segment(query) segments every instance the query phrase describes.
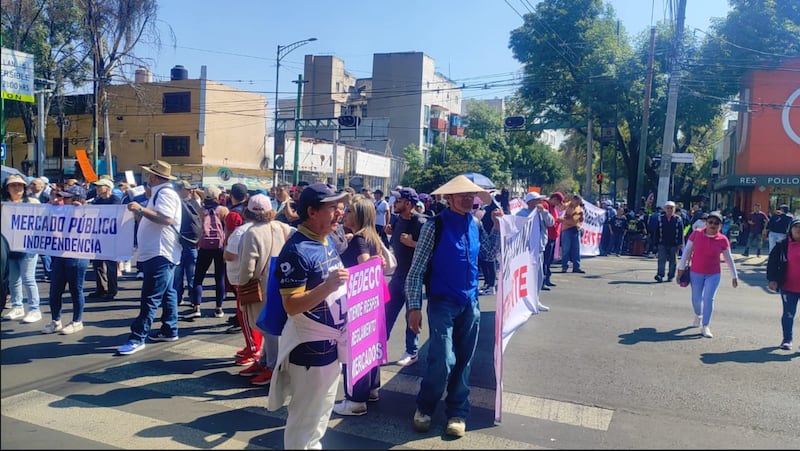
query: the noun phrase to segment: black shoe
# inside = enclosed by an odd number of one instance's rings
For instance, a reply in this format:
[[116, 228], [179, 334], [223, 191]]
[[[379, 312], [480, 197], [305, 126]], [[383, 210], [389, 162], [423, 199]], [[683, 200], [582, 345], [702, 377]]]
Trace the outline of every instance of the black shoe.
[[749, 255], [749, 253], [747, 252], [745, 252], [741, 255], [744, 257], [748, 257]]
[[551, 287], [550, 289], [547, 285], [541, 287], [541, 291], [551, 291]]
[[113, 294], [107, 293], [101, 297], [103, 298], [101, 299], [108, 300], [114, 300], [116, 293]]
[[231, 327], [227, 328], [225, 332], [228, 334], [234, 334], [239, 333], [243, 330], [242, 329], [239, 325], [232, 325]]
[[759, 252], [755, 255], [758, 257], [760, 257], [760, 252]]
[[556, 287], [557, 285], [549, 281], [545, 281], [544, 285], [550, 287]]
[[659, 275], [656, 275], [654, 278], [656, 282], [657, 282], [661, 283], [663, 280], [663, 276]]
[[107, 297], [107, 293], [103, 292], [96, 291], [91, 293], [86, 297], [89, 298], [97, 298], [97, 299], [101, 298], [105, 298], [106, 295]]
[[579, 270], [574, 270], [571, 272], [576, 273], [585, 274], [586, 272], [584, 270], [578, 269]]
[[562, 267], [561, 271], [562, 273], [566, 273], [567, 272], [567, 268], [566, 267]]
[[671, 282], [673, 281], [673, 277], [668, 277], [667, 282]]

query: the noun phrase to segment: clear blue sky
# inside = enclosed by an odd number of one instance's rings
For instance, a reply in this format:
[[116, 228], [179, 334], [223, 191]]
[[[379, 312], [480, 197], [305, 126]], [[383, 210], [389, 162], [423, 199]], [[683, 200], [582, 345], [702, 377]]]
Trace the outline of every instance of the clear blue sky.
[[[371, 76], [372, 54], [420, 50], [435, 59], [437, 70], [460, 84], [508, 84], [520, 66], [508, 47], [509, 32], [522, 24], [521, 16], [538, 1], [534, 0], [464, 0], [445, 2], [414, 0], [353, 0], [347, 1], [309, 0], [302, 2], [247, 0], [160, 0], [158, 26], [162, 36], [162, 47], [142, 46], [136, 52], [147, 57], [155, 81], [169, 80], [170, 68], [179, 64], [187, 68], [190, 79], [199, 77], [201, 65], [207, 65], [208, 78], [246, 90], [264, 93], [272, 105], [275, 88], [276, 47], [311, 37], [319, 40], [296, 49], [281, 60], [280, 97], [290, 97], [297, 88], [291, 82], [302, 72], [304, 54], [336, 55], [344, 60], [346, 69], [358, 78]], [[629, 35], [637, 35], [668, 16], [668, 0], [608, 0], [615, 8]], [[708, 29], [709, 17], [724, 17], [729, 9], [728, 0], [687, 0], [686, 29]], [[503, 97], [513, 93], [514, 87], [505, 86], [486, 89], [470, 89], [464, 92], [464, 99]], [[175, 34], [175, 42], [171, 42], [169, 26]]]

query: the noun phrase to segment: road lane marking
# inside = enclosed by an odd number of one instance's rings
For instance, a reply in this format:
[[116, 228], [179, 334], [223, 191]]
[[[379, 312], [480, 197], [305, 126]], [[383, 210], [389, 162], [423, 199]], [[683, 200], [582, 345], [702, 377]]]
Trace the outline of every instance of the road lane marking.
[[252, 446], [251, 444], [218, 434], [205, 435], [197, 429], [111, 408], [100, 407], [66, 397], [57, 396], [36, 390], [33, 390], [2, 399], [2, 416], [26, 422], [111, 446], [132, 449], [244, 449]]
[[[566, 402], [515, 393], [505, 392], [503, 396], [503, 412], [507, 413], [602, 431], [607, 431], [610, 426], [614, 411], [609, 409]], [[238, 349], [234, 346], [191, 339], [175, 344], [169, 351], [189, 356], [208, 359], [217, 357], [224, 359], [231, 358]], [[419, 390], [421, 377], [399, 373], [402, 368], [389, 365], [381, 368], [382, 378], [382, 388], [409, 395], [416, 396]], [[494, 411], [495, 399], [495, 390], [478, 387], [470, 387], [470, 402], [472, 406]]]

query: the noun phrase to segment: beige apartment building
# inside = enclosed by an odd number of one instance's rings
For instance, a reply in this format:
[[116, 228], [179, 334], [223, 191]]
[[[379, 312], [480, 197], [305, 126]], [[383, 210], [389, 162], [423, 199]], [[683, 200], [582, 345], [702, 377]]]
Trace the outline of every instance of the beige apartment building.
[[[346, 71], [344, 61], [336, 56], [305, 55], [304, 78], [306, 82], [302, 98], [302, 117], [310, 119], [317, 118], [331, 118], [346, 115], [354, 115], [363, 118], [361, 127], [370, 126], [371, 120], [388, 119], [388, 130], [385, 135], [378, 134], [374, 137], [361, 135], [356, 144], [393, 157], [393, 161], [400, 161], [407, 146], [413, 144], [424, 151], [436, 143], [436, 138], [443, 136], [463, 136], [464, 130], [460, 118], [462, 95], [461, 88], [443, 75], [435, 71], [435, 60], [422, 52], [400, 52], [396, 53], [378, 53], [373, 55], [372, 77], [359, 79]], [[402, 168], [393, 167], [391, 179], [399, 179], [402, 175]], [[329, 139], [332, 133], [314, 132], [314, 138]]]
[[[124, 170], [131, 170], [140, 178], [140, 166], [150, 164], [155, 158], [171, 163], [173, 174], [194, 184], [228, 186], [241, 181], [254, 189], [271, 185], [272, 150], [267, 148], [267, 99], [262, 95], [240, 90], [205, 78], [205, 65], [199, 78], [189, 79], [187, 70], [180, 65], [172, 68], [170, 81], [153, 83], [146, 69], [137, 70], [135, 83], [113, 85], [108, 88], [109, 102], [108, 126], [111, 138], [111, 153], [115, 163], [115, 180], [124, 179]], [[45, 174], [52, 179], [60, 179], [73, 172], [76, 150], [84, 148], [93, 160], [95, 154], [92, 141], [92, 95], [74, 95], [53, 100], [45, 131]], [[10, 144], [6, 163], [19, 169], [23, 160], [34, 159], [33, 144], [23, 144], [20, 137]], [[25, 136], [21, 118], [8, 117], [7, 128], [10, 136]], [[103, 140], [103, 119], [99, 117], [97, 126], [99, 138], [98, 153], [102, 161], [106, 146]]]

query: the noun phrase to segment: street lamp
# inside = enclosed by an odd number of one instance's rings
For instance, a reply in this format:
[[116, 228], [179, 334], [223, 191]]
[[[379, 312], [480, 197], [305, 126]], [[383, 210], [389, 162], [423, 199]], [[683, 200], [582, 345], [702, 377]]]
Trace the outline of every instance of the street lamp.
[[[278, 106], [279, 84], [279, 70], [281, 60], [289, 53], [297, 48], [309, 43], [317, 40], [317, 38], [314, 37], [294, 42], [285, 46], [277, 45], [276, 64], [276, 84], [275, 93], [274, 116], [274, 132], [273, 171], [273, 186], [277, 185], [277, 162], [278, 140], [277, 130], [278, 118]], [[282, 177], [285, 181], [285, 160], [284, 158], [282, 170]]]

